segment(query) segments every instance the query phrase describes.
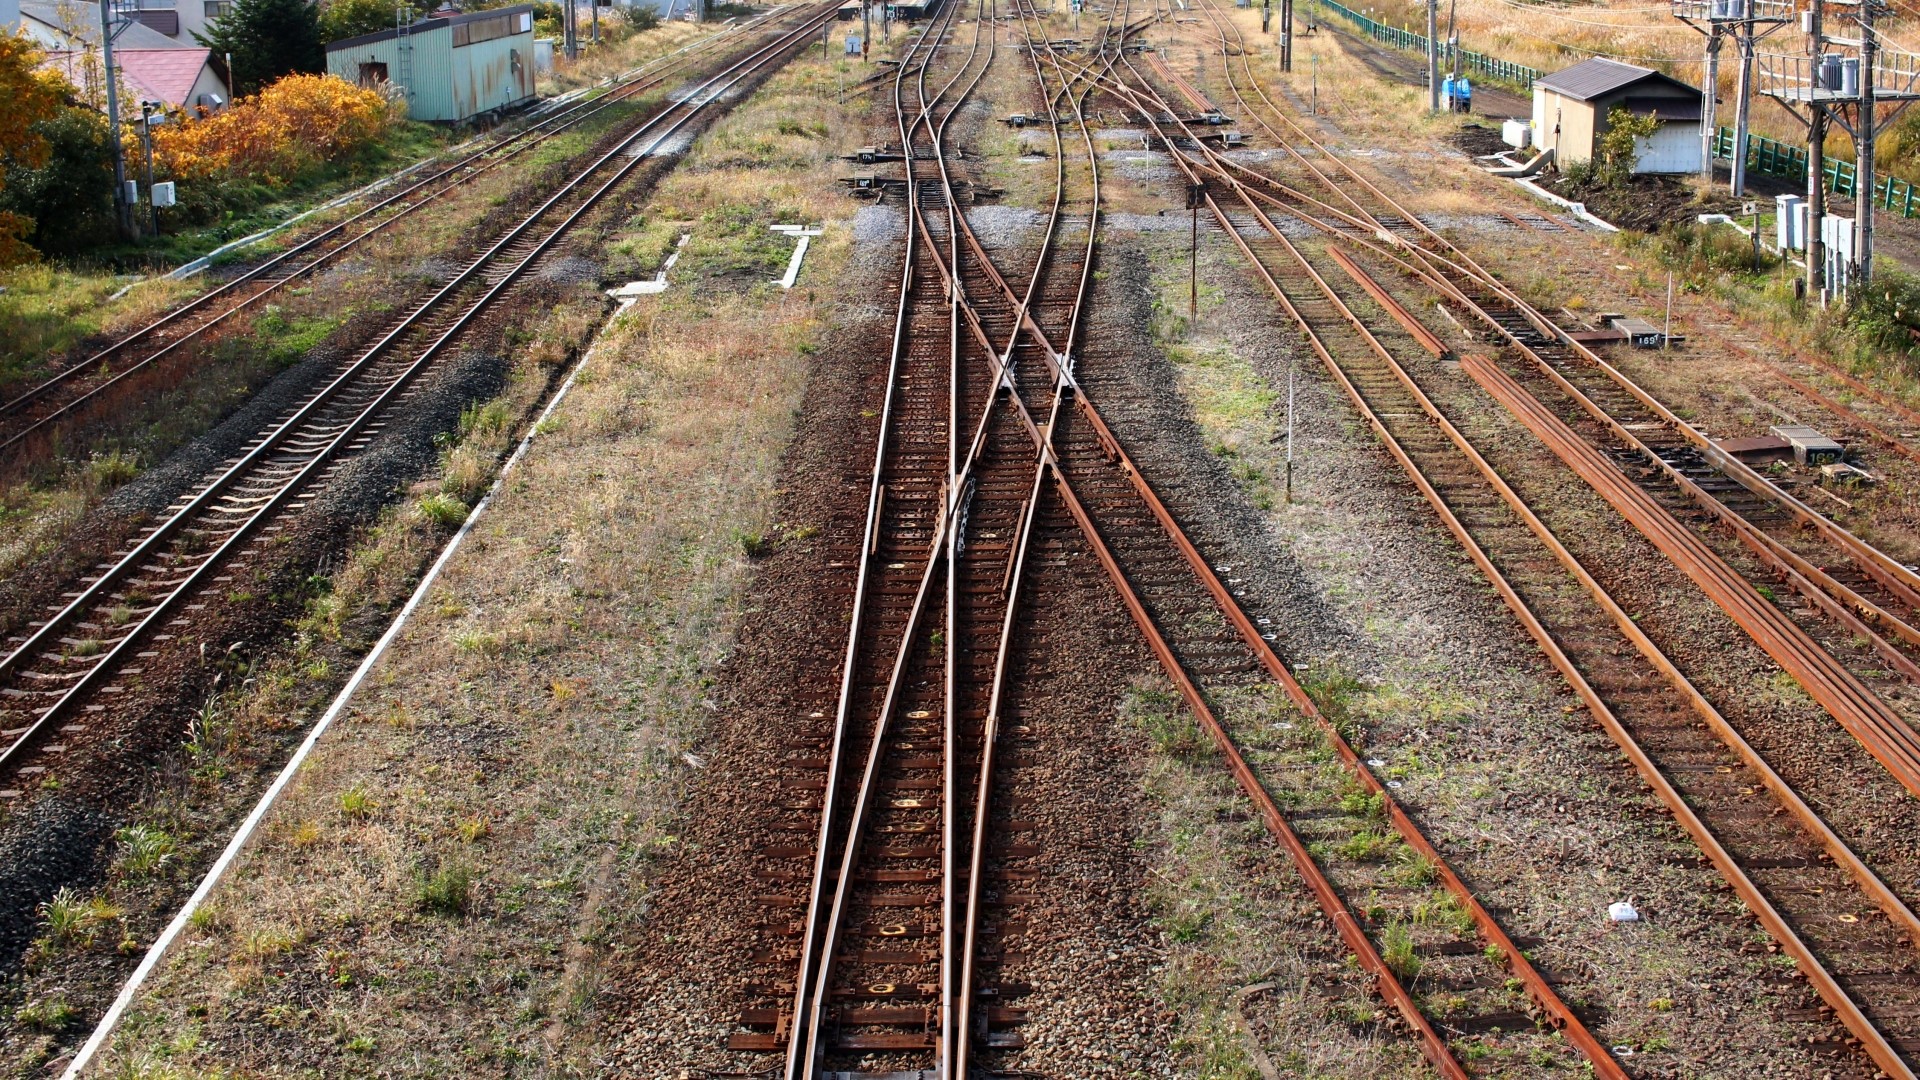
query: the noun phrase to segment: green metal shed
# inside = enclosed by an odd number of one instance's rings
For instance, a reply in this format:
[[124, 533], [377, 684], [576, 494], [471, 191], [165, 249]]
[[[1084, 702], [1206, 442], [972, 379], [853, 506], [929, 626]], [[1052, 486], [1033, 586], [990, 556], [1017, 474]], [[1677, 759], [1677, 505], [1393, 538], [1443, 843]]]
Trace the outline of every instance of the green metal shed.
[[366, 87], [389, 83], [405, 92], [411, 118], [424, 121], [459, 123], [484, 114], [501, 112], [531, 101], [536, 96], [532, 4], [521, 4], [497, 9], [428, 17], [407, 26], [332, 42], [327, 47], [328, 70], [333, 75]]

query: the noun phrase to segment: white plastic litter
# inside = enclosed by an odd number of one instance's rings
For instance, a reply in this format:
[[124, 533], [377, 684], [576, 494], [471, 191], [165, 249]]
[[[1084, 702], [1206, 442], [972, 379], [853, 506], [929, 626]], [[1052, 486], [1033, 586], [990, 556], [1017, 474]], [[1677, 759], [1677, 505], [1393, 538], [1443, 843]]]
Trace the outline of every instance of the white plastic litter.
[[1609, 918], [1615, 922], [1632, 922], [1640, 920], [1640, 914], [1632, 904], [1624, 901], [1611, 903], [1608, 909]]

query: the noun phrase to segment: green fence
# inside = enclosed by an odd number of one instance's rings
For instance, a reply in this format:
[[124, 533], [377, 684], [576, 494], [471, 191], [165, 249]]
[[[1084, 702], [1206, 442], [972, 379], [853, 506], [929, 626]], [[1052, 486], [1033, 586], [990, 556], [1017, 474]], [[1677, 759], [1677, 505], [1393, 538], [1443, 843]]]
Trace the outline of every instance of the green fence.
[[[1442, 68], [1451, 68], [1457, 54], [1462, 70], [1519, 86], [1522, 90], [1530, 90], [1534, 80], [1545, 75], [1542, 71], [1469, 50], [1457, 50], [1443, 43], [1440, 52]], [[1426, 36], [1380, 22], [1331, 0], [1319, 0], [1323, 7], [1351, 21], [1374, 40], [1424, 54], [1429, 46]]]
[[[1804, 183], [1809, 164], [1806, 149], [1768, 138], [1749, 134], [1746, 165], [1750, 172], [1782, 177]], [[1915, 216], [1915, 186], [1905, 179], [1889, 176], [1875, 182], [1874, 200], [1877, 205], [1907, 217]], [[1826, 159], [1823, 170], [1827, 188], [1836, 195], [1854, 197], [1856, 190], [1856, 166], [1844, 160]], [[1734, 150], [1734, 136], [1731, 128], [1719, 127], [1713, 149], [1716, 158], [1731, 160]]]
[[[1804, 149], [1769, 138], [1749, 134], [1746, 165], [1751, 172], [1805, 181], [1808, 157]], [[1319, 0], [1325, 8], [1349, 20], [1375, 41], [1425, 54], [1429, 39], [1406, 29], [1382, 23], [1332, 0]], [[1531, 90], [1533, 82], [1547, 73], [1468, 50], [1457, 50], [1462, 69]], [[1876, 181], [1874, 196], [1876, 204], [1907, 217], [1915, 216], [1915, 184], [1901, 178], [1888, 176]], [[1851, 162], [1828, 159], [1823, 167], [1828, 190], [1843, 197], [1854, 197], [1857, 170]], [[1734, 144], [1731, 128], [1719, 127], [1713, 150], [1716, 158], [1731, 160]], [[1442, 67], [1451, 67], [1456, 51], [1443, 45], [1441, 52]]]

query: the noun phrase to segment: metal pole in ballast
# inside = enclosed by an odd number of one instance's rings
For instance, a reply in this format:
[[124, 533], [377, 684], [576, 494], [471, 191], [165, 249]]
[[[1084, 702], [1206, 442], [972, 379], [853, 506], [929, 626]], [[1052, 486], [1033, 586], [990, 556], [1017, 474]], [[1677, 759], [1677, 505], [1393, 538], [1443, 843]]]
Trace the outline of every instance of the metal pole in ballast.
[[1439, 93], [1437, 30], [1437, 0], [1427, 0], [1427, 72], [1429, 107], [1430, 113], [1438, 113], [1440, 108]]
[[1297, 363], [1297, 353], [1290, 350], [1288, 375], [1287, 424], [1286, 433], [1284, 502], [1291, 506], [1294, 466], [1295, 390], [1295, 378]]
[[1205, 184], [1196, 182], [1190, 185], [1188, 199], [1190, 214], [1190, 330], [1197, 321], [1197, 232], [1198, 210], [1205, 195]]

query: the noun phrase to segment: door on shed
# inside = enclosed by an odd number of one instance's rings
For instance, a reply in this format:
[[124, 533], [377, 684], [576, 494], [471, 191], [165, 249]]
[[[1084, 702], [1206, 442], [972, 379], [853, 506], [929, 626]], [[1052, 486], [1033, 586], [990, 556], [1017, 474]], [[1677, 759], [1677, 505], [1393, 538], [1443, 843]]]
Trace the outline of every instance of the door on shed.
[[1634, 172], [1638, 174], [1690, 174], [1700, 171], [1702, 150], [1699, 121], [1669, 121], [1661, 124], [1652, 137], [1636, 140], [1636, 156]]

